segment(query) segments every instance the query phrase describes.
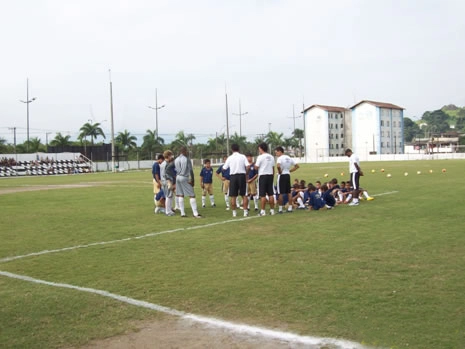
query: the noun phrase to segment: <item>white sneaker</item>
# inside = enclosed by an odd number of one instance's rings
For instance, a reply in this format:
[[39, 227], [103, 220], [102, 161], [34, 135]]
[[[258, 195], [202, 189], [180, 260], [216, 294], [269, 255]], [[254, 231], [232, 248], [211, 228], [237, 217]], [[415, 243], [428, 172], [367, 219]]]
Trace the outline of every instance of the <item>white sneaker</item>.
[[160, 207], [157, 206], [154, 211], [155, 214], [158, 214], [160, 211]]
[[352, 202], [347, 205], [349, 206], [358, 206], [359, 204], [359, 202]]

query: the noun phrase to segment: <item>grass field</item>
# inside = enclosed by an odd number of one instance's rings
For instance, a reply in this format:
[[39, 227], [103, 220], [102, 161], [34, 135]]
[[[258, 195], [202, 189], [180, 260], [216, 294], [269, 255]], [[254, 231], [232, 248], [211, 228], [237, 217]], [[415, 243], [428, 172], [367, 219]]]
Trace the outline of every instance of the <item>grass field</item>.
[[[463, 221], [465, 185], [465, 161], [429, 161], [362, 163], [365, 174], [360, 183], [376, 198], [370, 202], [363, 201], [359, 207], [338, 207], [331, 211], [301, 211], [290, 214], [253, 218], [209, 226], [232, 219], [226, 210], [216, 181], [216, 208], [200, 209], [205, 218], [201, 220], [154, 215], [151, 176], [149, 171], [53, 177], [0, 179], [0, 191], [41, 189], [53, 184], [54, 190], [23, 191], [0, 194], [0, 270], [43, 280], [103, 290], [187, 312], [237, 322], [285, 330], [304, 335], [343, 338], [369, 345], [390, 348], [465, 348], [465, 230]], [[91, 294], [18, 280], [0, 275], [0, 346], [8, 348], [78, 346], [96, 338], [104, 338], [130, 330], [136, 321], [160, 318], [161, 314]], [[309, 181], [323, 180], [324, 173], [343, 181], [347, 176], [347, 163], [303, 165], [294, 176]], [[41, 251], [139, 236], [151, 233], [204, 225], [205, 227], [110, 244], [27, 257], [9, 261], [4, 258]]]

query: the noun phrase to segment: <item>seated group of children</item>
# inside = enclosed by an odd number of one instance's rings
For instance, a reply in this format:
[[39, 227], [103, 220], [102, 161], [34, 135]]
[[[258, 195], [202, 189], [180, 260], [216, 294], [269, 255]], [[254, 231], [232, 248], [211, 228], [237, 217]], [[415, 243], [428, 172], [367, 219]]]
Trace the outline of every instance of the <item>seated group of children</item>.
[[[303, 209], [318, 210], [323, 208], [332, 209], [337, 205], [350, 203], [353, 197], [353, 188], [351, 185], [350, 181], [345, 182], [343, 181], [339, 186], [337, 179], [335, 177], [330, 181], [322, 184], [320, 181], [316, 181], [315, 184], [310, 183], [306, 186], [304, 180], [295, 179], [292, 194], [292, 204], [298, 209]], [[368, 192], [362, 188], [360, 188], [359, 194], [362, 201], [364, 196], [369, 201], [374, 200], [374, 198], [369, 196]]]

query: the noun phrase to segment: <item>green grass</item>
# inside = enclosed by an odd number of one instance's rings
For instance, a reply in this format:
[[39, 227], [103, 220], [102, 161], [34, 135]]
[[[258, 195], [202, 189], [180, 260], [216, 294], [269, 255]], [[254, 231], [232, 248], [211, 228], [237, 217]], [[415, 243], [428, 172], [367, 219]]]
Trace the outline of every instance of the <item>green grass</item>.
[[[332, 211], [304, 212], [258, 218], [127, 242], [32, 257], [0, 264], [1, 270], [46, 280], [100, 289], [193, 313], [292, 331], [305, 335], [327, 336], [349, 339], [371, 345], [395, 348], [461, 348], [465, 342], [465, 237], [462, 220], [465, 186], [463, 179], [464, 161], [448, 161], [363, 163], [362, 185], [373, 195], [396, 191], [355, 207], [338, 207]], [[92, 182], [95, 186], [87, 188], [26, 192], [0, 195], [2, 218], [0, 222], [0, 258], [44, 250], [141, 235], [154, 232], [224, 221], [232, 217], [226, 210], [216, 182], [217, 208], [201, 209], [204, 220], [171, 218], [153, 214], [150, 172], [130, 172], [116, 174], [10, 179], [0, 181], [0, 188], [32, 185], [65, 184]], [[92, 295], [0, 277], [0, 342], [7, 347], [58, 347], [83, 344], [94, 338], [111, 336], [133, 328], [134, 321], [155, 318], [158, 314]], [[305, 165], [294, 175], [307, 181], [324, 180], [323, 173], [343, 181], [347, 176], [347, 163]]]

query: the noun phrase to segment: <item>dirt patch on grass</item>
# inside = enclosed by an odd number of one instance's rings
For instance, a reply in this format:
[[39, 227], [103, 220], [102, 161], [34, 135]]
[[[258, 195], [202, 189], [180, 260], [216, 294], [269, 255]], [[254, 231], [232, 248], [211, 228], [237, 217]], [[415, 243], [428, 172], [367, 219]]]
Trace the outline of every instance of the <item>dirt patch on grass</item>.
[[293, 348], [298, 349], [309, 348], [313, 349], [336, 348], [331, 346], [311, 346], [298, 343], [292, 343], [276, 340], [266, 339], [260, 336], [253, 336], [235, 333], [227, 330], [214, 327], [211, 327], [183, 319], [167, 317], [155, 321], [139, 324], [136, 331], [129, 333], [105, 339], [93, 341], [85, 346], [80, 347], [80, 349], [123, 349], [168, 348], [174, 349], [177, 348], [212, 348], [257, 349], [276, 349]]
[[62, 185], [43, 185], [31, 186], [17, 187], [0, 189], [0, 195], [21, 192], [25, 192], [45, 190], [64, 189], [84, 188], [89, 187], [96, 186], [93, 184], [66, 184]]

